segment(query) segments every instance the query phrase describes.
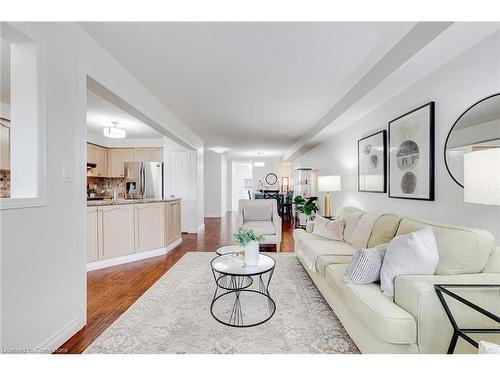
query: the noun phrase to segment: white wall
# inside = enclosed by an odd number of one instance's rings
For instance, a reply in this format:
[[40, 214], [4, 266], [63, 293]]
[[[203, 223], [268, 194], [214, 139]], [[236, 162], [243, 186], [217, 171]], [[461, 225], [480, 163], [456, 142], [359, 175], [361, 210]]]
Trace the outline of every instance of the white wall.
[[0, 117], [7, 118], [5, 119], [10, 119], [11, 117], [10, 106], [9, 104], [1, 103], [0, 104]]
[[[319, 170], [320, 174], [340, 174], [342, 178], [343, 191], [334, 193], [334, 213], [341, 205], [352, 205], [368, 210], [392, 211], [402, 214], [422, 217], [444, 222], [488, 229], [495, 235], [497, 244], [500, 244], [500, 207], [463, 203], [463, 189], [454, 182], [448, 174], [444, 163], [443, 150], [447, 134], [455, 121], [465, 109], [478, 100], [500, 91], [500, 36], [499, 32], [466, 51], [421, 81], [412, 86], [378, 108], [355, 122], [329, 140], [319, 145], [295, 161], [297, 165], [301, 163]], [[357, 192], [357, 140], [376, 131], [387, 128], [387, 123], [400, 115], [430, 101], [436, 102], [435, 156], [435, 184], [436, 194], [434, 202], [391, 199], [386, 194]]]
[[222, 173], [221, 163], [222, 155], [210, 150], [206, 150], [204, 157], [204, 207], [205, 217], [221, 217], [221, 206], [222, 208], [221, 195], [222, 190], [221, 183], [221, 171]]
[[[125, 69], [75, 23], [21, 23], [12, 25], [33, 40], [45, 45], [47, 64], [47, 191], [47, 205], [42, 207], [6, 210], [0, 212], [1, 228], [1, 328], [0, 345], [4, 348], [56, 348], [82, 327], [86, 320], [85, 181], [86, 74], [90, 76], [136, 108], [194, 147], [203, 146], [202, 141], [187, 128]], [[74, 173], [72, 182], [63, 183], [62, 178], [63, 165], [71, 166]], [[204, 204], [196, 201], [195, 207]]]
[[228, 180], [228, 163], [226, 158], [223, 154], [221, 157], [221, 195], [220, 193], [221, 199], [221, 216], [224, 216], [228, 210], [227, 196]]

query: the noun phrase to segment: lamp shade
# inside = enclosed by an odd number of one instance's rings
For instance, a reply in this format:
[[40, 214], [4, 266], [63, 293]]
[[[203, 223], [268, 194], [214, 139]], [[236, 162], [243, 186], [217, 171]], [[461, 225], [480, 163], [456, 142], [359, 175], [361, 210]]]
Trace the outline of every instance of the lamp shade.
[[479, 151], [471, 152], [464, 155], [464, 201], [467, 202], [494, 205], [500, 205], [500, 148], [495, 148]]
[[341, 191], [341, 177], [337, 175], [335, 176], [319, 176], [318, 179], [318, 191], [323, 192]]

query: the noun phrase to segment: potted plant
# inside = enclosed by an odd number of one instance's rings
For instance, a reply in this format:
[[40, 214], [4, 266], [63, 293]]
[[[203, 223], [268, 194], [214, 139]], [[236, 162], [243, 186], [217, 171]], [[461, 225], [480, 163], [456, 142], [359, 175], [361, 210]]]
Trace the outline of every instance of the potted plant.
[[245, 249], [245, 264], [248, 266], [256, 266], [258, 262], [259, 254], [259, 245], [264, 239], [263, 235], [255, 233], [254, 230], [245, 228], [240, 228], [237, 233], [234, 234], [234, 237], [237, 243]]
[[294, 198], [293, 203], [296, 207], [299, 214], [299, 225], [305, 225], [308, 218], [311, 218], [315, 213], [319, 211], [319, 207], [315, 203], [319, 197], [314, 197], [304, 198], [299, 195]]
[[87, 191], [87, 195], [88, 193], [89, 198], [95, 198], [97, 191], [95, 188], [89, 188]]

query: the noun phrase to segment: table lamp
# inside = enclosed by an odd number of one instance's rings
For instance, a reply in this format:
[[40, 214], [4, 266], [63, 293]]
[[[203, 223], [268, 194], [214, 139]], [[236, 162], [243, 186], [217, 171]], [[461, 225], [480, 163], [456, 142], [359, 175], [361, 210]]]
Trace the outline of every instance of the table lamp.
[[464, 155], [464, 201], [466, 202], [493, 205], [500, 205], [500, 148], [493, 148], [484, 150], [471, 152]]
[[324, 216], [328, 218], [332, 217], [331, 204], [331, 197], [330, 192], [337, 191], [341, 191], [341, 177], [337, 175], [332, 176], [318, 176], [318, 192], [325, 192], [324, 203]]

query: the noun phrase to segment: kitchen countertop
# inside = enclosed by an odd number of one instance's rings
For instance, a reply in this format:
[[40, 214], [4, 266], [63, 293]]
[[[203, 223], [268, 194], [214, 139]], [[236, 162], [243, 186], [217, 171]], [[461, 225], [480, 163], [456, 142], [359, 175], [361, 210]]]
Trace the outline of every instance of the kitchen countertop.
[[133, 204], [149, 203], [164, 202], [177, 201], [181, 199], [181, 198], [170, 197], [172, 198], [159, 199], [157, 198], [133, 199], [118, 199], [116, 202], [111, 199], [97, 200], [87, 200], [87, 207], [98, 206], [122, 205]]

